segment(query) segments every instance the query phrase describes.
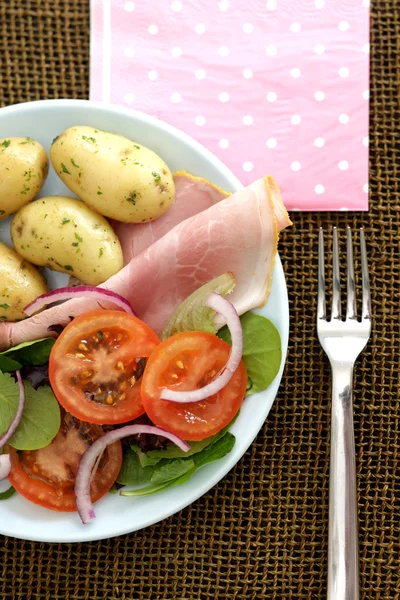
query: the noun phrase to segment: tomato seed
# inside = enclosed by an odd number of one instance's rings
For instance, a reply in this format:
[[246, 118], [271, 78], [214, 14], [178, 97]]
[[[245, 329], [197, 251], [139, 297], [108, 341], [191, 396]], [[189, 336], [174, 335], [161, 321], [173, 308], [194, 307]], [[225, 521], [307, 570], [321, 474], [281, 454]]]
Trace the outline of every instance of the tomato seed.
[[122, 382], [120, 386], [120, 391], [125, 391], [128, 387], [128, 383], [126, 380]]
[[124, 370], [125, 366], [124, 368], [124, 363], [122, 361], [118, 361], [117, 364], [117, 369], [122, 370], [120, 371]]
[[181, 360], [177, 360], [176, 362], [176, 366], [180, 369], [184, 369], [184, 365], [182, 361]]
[[87, 351], [88, 349], [86, 344], [82, 342], [78, 345], [78, 348], [83, 351]]
[[133, 385], [135, 385], [136, 381], [136, 379], [134, 376], [130, 378], [130, 383]]
[[113, 404], [114, 400], [111, 394], [109, 394], [106, 399], [106, 404], [111, 405]]
[[75, 357], [80, 359], [84, 359], [85, 357], [85, 355], [81, 353], [75, 353]]
[[123, 394], [120, 394], [119, 398], [120, 400], [124, 400], [126, 398], [126, 394], [125, 393], [121, 393]]
[[171, 376], [172, 379], [178, 379], [179, 376], [175, 373], [174, 372]]

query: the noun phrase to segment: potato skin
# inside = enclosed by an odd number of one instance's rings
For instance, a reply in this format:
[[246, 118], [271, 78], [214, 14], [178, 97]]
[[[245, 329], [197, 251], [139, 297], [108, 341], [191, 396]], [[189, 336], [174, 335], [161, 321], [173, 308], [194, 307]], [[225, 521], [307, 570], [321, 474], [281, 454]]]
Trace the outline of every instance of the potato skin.
[[48, 196], [37, 200], [23, 207], [15, 216], [11, 224], [11, 237], [16, 250], [25, 258], [34, 264], [43, 266], [72, 275], [84, 283], [90, 285], [98, 285], [119, 271], [123, 265], [121, 245], [110, 224], [100, 215], [96, 213], [78, 199], [64, 196]]
[[45, 278], [42, 275], [35, 267], [20, 256], [10, 247], [0, 241], [0, 321], [15, 321], [23, 319], [27, 316], [22, 309], [40, 295], [46, 293], [48, 290]]
[[125, 222], [139, 223], [153, 220], [164, 214], [174, 200], [175, 186], [171, 171], [163, 160], [151, 150], [124, 137], [85, 126], [76, 126], [66, 130], [55, 139], [51, 147], [50, 156], [54, 169], [68, 188], [89, 206], [106, 217]]
[[0, 220], [7, 218], [11, 214], [17, 212], [21, 207], [31, 201], [42, 188], [48, 173], [48, 158], [45, 149], [36, 141], [28, 137], [24, 138], [0, 138]]

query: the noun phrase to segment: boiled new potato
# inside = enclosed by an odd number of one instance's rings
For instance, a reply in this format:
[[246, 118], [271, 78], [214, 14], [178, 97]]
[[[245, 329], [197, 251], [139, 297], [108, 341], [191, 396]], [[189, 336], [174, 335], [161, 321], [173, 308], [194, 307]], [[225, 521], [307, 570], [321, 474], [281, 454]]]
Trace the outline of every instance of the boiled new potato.
[[45, 279], [36, 268], [21, 257], [12, 249], [0, 241], [0, 321], [16, 321], [27, 317], [22, 309], [35, 299], [40, 295], [48, 291]]
[[68, 188], [89, 206], [104, 216], [125, 222], [139, 223], [153, 220], [161, 216], [169, 207], [174, 199], [175, 187], [171, 172], [165, 162], [151, 150], [124, 137], [85, 126], [77, 126], [66, 130], [53, 141], [50, 152], [50, 156], [54, 169]]
[[0, 220], [4, 219], [32, 200], [42, 188], [48, 172], [48, 158], [45, 150], [38, 142], [30, 138], [12, 137], [0, 139]]
[[11, 225], [11, 238], [16, 249], [24, 258], [37, 265], [46, 266], [57, 271], [73, 275], [85, 284], [98, 285], [119, 271], [123, 265], [122, 249], [119, 241], [110, 224], [100, 215], [96, 213], [78, 199], [62, 196], [48, 196], [37, 200], [23, 207], [15, 216]]

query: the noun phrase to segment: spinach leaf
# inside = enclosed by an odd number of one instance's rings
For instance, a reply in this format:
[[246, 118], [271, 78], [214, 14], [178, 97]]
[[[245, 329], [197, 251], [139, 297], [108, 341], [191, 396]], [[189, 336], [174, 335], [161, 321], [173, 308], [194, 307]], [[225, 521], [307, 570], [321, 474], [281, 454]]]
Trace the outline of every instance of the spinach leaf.
[[5, 491], [0, 493], [0, 501], [5, 500], [13, 496], [16, 492], [16, 491], [12, 486], [6, 490]]
[[[23, 365], [33, 365], [38, 366], [46, 364], [49, 359], [50, 352], [56, 340], [52, 338], [43, 338], [41, 339], [22, 343], [1, 353], [0, 354], [0, 369], [2, 372], [19, 369]], [[20, 364], [15, 368], [11, 369], [7, 367], [6, 359], [11, 359]]]
[[[25, 404], [23, 414], [17, 429], [9, 442], [11, 446], [19, 450], [36, 450], [49, 444], [58, 432], [60, 427], [60, 409], [57, 401], [50, 387], [44, 385], [35, 391], [28, 382], [24, 382], [25, 390]], [[18, 385], [10, 375], [5, 373], [0, 373], [0, 434], [7, 430], [17, 410], [19, 391]]]
[[129, 448], [124, 452], [122, 468], [117, 478], [117, 483], [130, 486], [134, 485], [138, 485], [149, 482], [154, 469], [151, 467], [142, 467], [136, 452], [130, 448]]
[[[243, 361], [245, 365], [249, 379], [249, 383], [246, 395], [252, 394], [265, 390], [272, 382], [275, 378], [279, 370], [282, 358], [281, 341], [279, 332], [270, 320], [262, 316], [248, 312], [240, 317], [243, 333]], [[231, 338], [228, 328], [225, 326], [219, 331], [217, 335], [226, 342], [231, 343]]]
[[200, 451], [187, 458], [176, 458], [168, 460], [163, 460], [158, 464], [152, 467], [146, 467], [141, 469], [153, 469], [150, 485], [138, 489], [130, 490], [123, 490], [119, 493], [124, 496], [146, 496], [176, 485], [181, 485], [187, 481], [197, 470], [206, 464], [212, 462], [221, 458], [231, 451], [235, 443], [235, 437], [227, 430], [224, 435], [210, 443]]

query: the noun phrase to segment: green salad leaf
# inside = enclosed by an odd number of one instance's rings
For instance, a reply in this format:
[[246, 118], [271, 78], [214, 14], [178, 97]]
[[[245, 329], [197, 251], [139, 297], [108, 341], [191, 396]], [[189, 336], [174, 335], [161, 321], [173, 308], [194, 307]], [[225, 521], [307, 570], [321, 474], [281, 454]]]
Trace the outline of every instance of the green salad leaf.
[[215, 311], [204, 304], [211, 292], [215, 292], [224, 296], [230, 293], [235, 286], [235, 279], [233, 273], [227, 272], [220, 276], [213, 279], [192, 293], [187, 299], [182, 302], [169, 319], [165, 325], [160, 338], [164, 340], [177, 333], [184, 331], [203, 331], [215, 334], [217, 329], [214, 323]]
[[[24, 382], [25, 390], [25, 404], [23, 414], [17, 429], [8, 443], [18, 450], [35, 450], [47, 446], [59, 431], [60, 425], [60, 410], [58, 402], [49, 386], [42, 386], [36, 391], [28, 382]], [[15, 415], [17, 409], [19, 396], [19, 386], [8, 373], [0, 373], [0, 435], [7, 430]]]
[[12, 486], [5, 490], [5, 491], [0, 493], [0, 501], [5, 500], [6, 500], [11, 497], [16, 493], [16, 491]]
[[[138, 456], [138, 450], [134, 445], [125, 455], [122, 469], [117, 481], [126, 485], [138, 485], [149, 481], [147, 486], [132, 490], [123, 490], [119, 493], [124, 496], [146, 496], [176, 485], [181, 485], [186, 481], [201, 467], [208, 463], [218, 460], [231, 451], [235, 443], [235, 436], [225, 429], [221, 433], [202, 441], [202, 447], [193, 445], [201, 442], [191, 442], [191, 449], [186, 453], [182, 452], [183, 457], [165, 458], [166, 454], [169, 449], [151, 452], [164, 452], [164, 458], [158, 458], [157, 464], [143, 467]], [[125, 475], [130, 468], [129, 478]]]
[[22, 343], [1, 353], [0, 354], [0, 371], [7, 372], [18, 370], [24, 365], [29, 365], [38, 366], [46, 364], [49, 359], [50, 352], [56, 340], [52, 338], [43, 338], [41, 339]]
[[[246, 395], [252, 394], [265, 390], [272, 382], [278, 373], [281, 363], [282, 358], [281, 341], [279, 333], [276, 327], [269, 319], [251, 312], [248, 312], [240, 317], [243, 333], [243, 359], [247, 372], [249, 380]], [[229, 329], [225, 326], [219, 331], [217, 335], [226, 342], [231, 343], [231, 339]]]

